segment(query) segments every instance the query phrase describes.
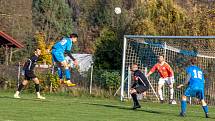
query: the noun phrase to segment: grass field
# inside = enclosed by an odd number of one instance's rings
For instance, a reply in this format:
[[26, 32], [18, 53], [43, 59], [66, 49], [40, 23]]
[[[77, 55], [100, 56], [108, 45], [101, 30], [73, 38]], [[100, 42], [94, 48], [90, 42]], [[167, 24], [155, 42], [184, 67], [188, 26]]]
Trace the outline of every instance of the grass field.
[[210, 115], [211, 119], [206, 119], [200, 106], [188, 106], [188, 110], [187, 117], [178, 117], [179, 109], [179, 105], [171, 105], [165, 104], [151, 103], [141, 102], [142, 108], [135, 111], [131, 110], [131, 102], [121, 102], [117, 100], [111, 99], [102, 99], [90, 97], [74, 97], [70, 96], [50, 95], [46, 95], [46, 100], [40, 101], [42, 100], [37, 100], [33, 94], [22, 94], [22, 99], [13, 99], [13, 93], [9, 92], [4, 92], [0, 91], [0, 121], [133, 121], [131, 120], [140, 121], [215, 121], [215, 107], [209, 107]]

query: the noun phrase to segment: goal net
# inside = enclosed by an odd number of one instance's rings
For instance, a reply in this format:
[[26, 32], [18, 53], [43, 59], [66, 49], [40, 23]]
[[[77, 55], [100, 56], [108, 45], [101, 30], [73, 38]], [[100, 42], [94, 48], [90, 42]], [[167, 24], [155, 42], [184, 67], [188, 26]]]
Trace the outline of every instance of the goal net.
[[[201, 67], [204, 72], [205, 76], [205, 95], [206, 99], [209, 104], [215, 104], [215, 36], [145, 36], [125, 35], [124, 39], [123, 62], [122, 69], [121, 96], [121, 100], [126, 98], [130, 98], [129, 91], [131, 84], [131, 76], [130, 67], [133, 63], [137, 63], [141, 71], [146, 74], [157, 62], [157, 57], [160, 55], [164, 55], [166, 62], [168, 62], [173, 69], [174, 73], [175, 81], [174, 90], [175, 90], [174, 94], [174, 98], [178, 101], [180, 100], [181, 96], [184, 92], [184, 88], [180, 89], [176, 89], [176, 85], [178, 85], [184, 82], [186, 75], [185, 70], [188, 65], [189, 60], [194, 57], [197, 58], [198, 66]], [[150, 76], [149, 80], [152, 85], [146, 95], [147, 100], [154, 101], [158, 101], [158, 98], [156, 96], [157, 91], [158, 81], [160, 77], [158, 73], [155, 73]], [[165, 100], [169, 100], [169, 90], [168, 86], [164, 86], [163, 91], [163, 95]], [[193, 104], [196, 100], [192, 100]], [[156, 91], [154, 93], [153, 89]]]

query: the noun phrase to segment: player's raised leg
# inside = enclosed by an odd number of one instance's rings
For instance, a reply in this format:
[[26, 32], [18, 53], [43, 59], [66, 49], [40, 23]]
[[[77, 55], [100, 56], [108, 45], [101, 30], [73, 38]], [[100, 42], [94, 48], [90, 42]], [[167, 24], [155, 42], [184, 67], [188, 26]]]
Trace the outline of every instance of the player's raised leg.
[[71, 79], [71, 76], [69, 66], [65, 60], [61, 62], [61, 63], [65, 69], [64, 71], [66, 79], [67, 80], [66, 83], [68, 86], [74, 86], [77, 84], [72, 83], [70, 79]]
[[23, 80], [25, 81], [22, 81], [22, 83], [20, 83], [17, 90], [14, 95], [14, 98], [22, 98], [19, 96], [21, 91], [26, 84], [27, 86], [28, 81], [27, 80]]

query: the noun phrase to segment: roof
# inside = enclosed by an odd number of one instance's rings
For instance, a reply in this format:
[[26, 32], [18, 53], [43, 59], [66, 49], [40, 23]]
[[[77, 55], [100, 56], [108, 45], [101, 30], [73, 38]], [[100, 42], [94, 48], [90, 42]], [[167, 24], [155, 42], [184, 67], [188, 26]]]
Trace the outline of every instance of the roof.
[[22, 48], [25, 46], [23, 45], [13, 38], [5, 33], [1, 31], [0, 32], [0, 45], [6, 45], [10, 47], [18, 48]]

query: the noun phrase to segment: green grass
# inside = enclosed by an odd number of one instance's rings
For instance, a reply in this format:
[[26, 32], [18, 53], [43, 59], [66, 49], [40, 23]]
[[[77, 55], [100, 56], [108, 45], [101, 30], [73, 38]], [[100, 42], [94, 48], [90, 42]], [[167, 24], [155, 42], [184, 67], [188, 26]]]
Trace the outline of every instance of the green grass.
[[74, 97], [70, 96], [50, 95], [46, 95], [46, 100], [40, 101], [42, 100], [37, 100], [33, 94], [22, 94], [22, 99], [13, 99], [13, 93], [9, 92], [4, 92], [0, 91], [0, 121], [133, 121], [131, 120], [140, 121], [205, 121], [215, 121], [215, 107], [209, 107], [210, 114], [211, 118], [207, 119], [204, 118], [204, 114], [200, 106], [188, 106], [188, 110], [187, 117], [178, 117], [180, 106], [178, 105], [171, 105], [165, 104], [151, 103], [141, 102], [142, 108], [136, 111], [130, 110], [131, 106], [131, 102], [121, 102], [117, 100], [111, 99], [102, 99], [90, 97]]

